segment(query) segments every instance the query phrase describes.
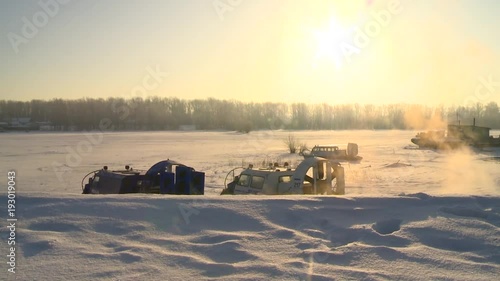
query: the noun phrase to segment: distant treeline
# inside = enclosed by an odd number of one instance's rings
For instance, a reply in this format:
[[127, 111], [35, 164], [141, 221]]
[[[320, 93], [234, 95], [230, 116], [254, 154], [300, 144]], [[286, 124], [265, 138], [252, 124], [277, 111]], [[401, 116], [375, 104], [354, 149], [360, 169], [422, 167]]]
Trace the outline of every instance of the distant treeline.
[[339, 129], [422, 129], [444, 127], [447, 122], [456, 122], [457, 118], [464, 124], [471, 124], [474, 117], [477, 125], [500, 129], [500, 113], [498, 105], [494, 102], [473, 105], [466, 107], [438, 107], [402, 104], [380, 105], [345, 104], [341, 105], [292, 103], [248, 103], [231, 100], [220, 100], [211, 98], [202, 100], [185, 100], [174, 98], [151, 97], [146, 99], [138, 98], [131, 99], [113, 98], [101, 99], [87, 98], [75, 100], [55, 99], [51, 100], [13, 101], [0, 101], [0, 118], [4, 123], [15, 118], [31, 118], [30, 122], [47, 124], [55, 130], [99, 130], [99, 125], [104, 119], [112, 130], [176, 130], [182, 127], [201, 130], [233, 130], [246, 132], [261, 129], [332, 130]]

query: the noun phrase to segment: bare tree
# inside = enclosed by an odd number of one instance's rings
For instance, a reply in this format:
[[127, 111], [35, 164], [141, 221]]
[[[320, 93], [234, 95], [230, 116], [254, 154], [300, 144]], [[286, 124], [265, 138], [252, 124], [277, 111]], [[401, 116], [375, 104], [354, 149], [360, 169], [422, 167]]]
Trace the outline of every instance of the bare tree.
[[298, 154], [302, 156], [306, 153], [306, 151], [310, 150], [309, 149], [307, 145], [307, 143], [300, 143], [299, 148], [299, 152]]
[[285, 140], [284, 138], [284, 143], [286, 146], [289, 152], [292, 154], [296, 153], [298, 146], [298, 141], [295, 136], [296, 135], [290, 134], [289, 134]]

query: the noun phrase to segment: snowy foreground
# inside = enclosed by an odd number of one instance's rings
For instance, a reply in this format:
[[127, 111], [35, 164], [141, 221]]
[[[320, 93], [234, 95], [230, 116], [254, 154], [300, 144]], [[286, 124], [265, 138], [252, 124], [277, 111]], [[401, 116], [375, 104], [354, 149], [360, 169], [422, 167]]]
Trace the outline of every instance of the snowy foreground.
[[16, 280], [386, 280], [496, 280], [500, 273], [500, 197], [432, 197], [422, 194], [393, 197], [311, 197], [305, 196], [283, 197], [204, 197], [144, 195], [108, 196], [23, 196], [20, 200], [19, 245], [20, 249]]
[[[80, 134], [5, 133], [0, 135], [1, 170], [5, 179], [8, 171], [16, 170], [16, 274], [9, 273], [7, 262], [9, 230], [3, 226], [0, 233], [0, 280], [497, 280], [500, 275], [500, 172], [499, 151], [441, 153], [414, 149], [409, 141], [415, 132], [403, 131], [340, 131], [302, 132], [270, 131], [245, 134], [231, 132], [180, 132]], [[346, 174], [346, 196], [219, 196], [227, 172], [234, 167], [284, 160], [296, 165], [302, 158], [287, 153], [282, 142], [291, 132], [307, 145], [357, 142], [363, 160], [359, 163], [343, 163]], [[87, 173], [107, 165], [113, 170], [127, 164], [141, 170], [168, 158], [176, 160], [206, 173], [205, 196], [183, 196], [140, 194], [118, 195], [81, 195], [81, 179]], [[6, 179], [1, 182], [0, 220], [7, 226]]]

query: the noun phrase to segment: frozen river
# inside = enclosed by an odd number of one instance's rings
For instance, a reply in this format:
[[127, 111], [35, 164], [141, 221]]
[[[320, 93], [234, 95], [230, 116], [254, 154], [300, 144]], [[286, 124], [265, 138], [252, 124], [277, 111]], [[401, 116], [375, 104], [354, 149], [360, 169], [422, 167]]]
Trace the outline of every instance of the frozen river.
[[[464, 152], [443, 153], [415, 149], [409, 140], [416, 133], [411, 131], [258, 131], [248, 134], [229, 132], [157, 132], [75, 133], [1, 133], [1, 167], [6, 188], [8, 170], [16, 170], [16, 229], [0, 233], [4, 241], [16, 234], [16, 274], [9, 274], [6, 280], [32, 280], [41, 276], [48, 280], [350, 280], [494, 280], [500, 271], [498, 251], [500, 227], [500, 162], [491, 160], [500, 155], [498, 151], [474, 153]], [[286, 161], [296, 166], [303, 157], [288, 154], [283, 141], [290, 133], [310, 147], [316, 144], [338, 144], [357, 143], [363, 160], [359, 163], [344, 163], [346, 179], [346, 196], [285, 195], [281, 196], [219, 196], [227, 172], [236, 166]], [[176, 160], [206, 173], [205, 196], [139, 194], [119, 195], [81, 195], [81, 179], [87, 173], [107, 165], [112, 169], [120, 169], [127, 164], [136, 169], [145, 169], [157, 162], [168, 158]], [[5, 253], [2, 270], [6, 271], [7, 259]], [[7, 211], [0, 218], [6, 223]]]
[[222, 189], [227, 172], [237, 166], [245, 166], [251, 163], [258, 166], [265, 162], [287, 161], [296, 165], [303, 157], [288, 154], [284, 140], [291, 134], [311, 148], [316, 144], [338, 144], [344, 148], [348, 142], [357, 143], [363, 160], [359, 163], [344, 163], [346, 178], [346, 194], [358, 196], [396, 195], [420, 192], [437, 195], [447, 194], [500, 195], [500, 162], [493, 159], [500, 156], [500, 150], [476, 152], [440, 152], [416, 149], [409, 140], [417, 133], [413, 131], [363, 131], [257, 131], [246, 134], [231, 132], [121, 132], [53, 133], [1, 133], [0, 138], [1, 171], [5, 174], [12, 169], [17, 171], [17, 191], [21, 193], [81, 193], [81, 179], [87, 173], [107, 165], [112, 169], [118, 169], [127, 164], [136, 169], [145, 169], [157, 162], [169, 158], [190, 166], [206, 173], [206, 195], [218, 195]]

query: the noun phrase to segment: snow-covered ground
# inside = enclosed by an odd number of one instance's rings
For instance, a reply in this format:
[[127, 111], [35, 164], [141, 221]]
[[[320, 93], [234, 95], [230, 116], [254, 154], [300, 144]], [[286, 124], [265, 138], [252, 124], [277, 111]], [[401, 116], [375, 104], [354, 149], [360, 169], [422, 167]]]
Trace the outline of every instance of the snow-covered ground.
[[[0, 219], [7, 224], [7, 171], [16, 170], [17, 213], [16, 232], [16, 274], [9, 274], [7, 260], [9, 230], [2, 227], [0, 247], [2, 259], [0, 269], [7, 280], [310, 280], [496, 280], [500, 272], [500, 150], [448, 153], [414, 149], [410, 141], [415, 131], [256, 131], [249, 134], [230, 132], [201, 132], [39, 133], [1, 133], [0, 138], [1, 170], [3, 174]], [[346, 178], [346, 195], [337, 197], [319, 196], [219, 196], [227, 172], [233, 167], [279, 161], [299, 164], [301, 157], [287, 153], [283, 141], [290, 133], [309, 145], [357, 143], [363, 160], [359, 163], [344, 163]], [[146, 169], [153, 164], [168, 158], [176, 160], [206, 173], [206, 196], [175, 196], [142, 194], [120, 195], [81, 195], [81, 179], [87, 173], [107, 165], [112, 169], [130, 165], [135, 169]]]

